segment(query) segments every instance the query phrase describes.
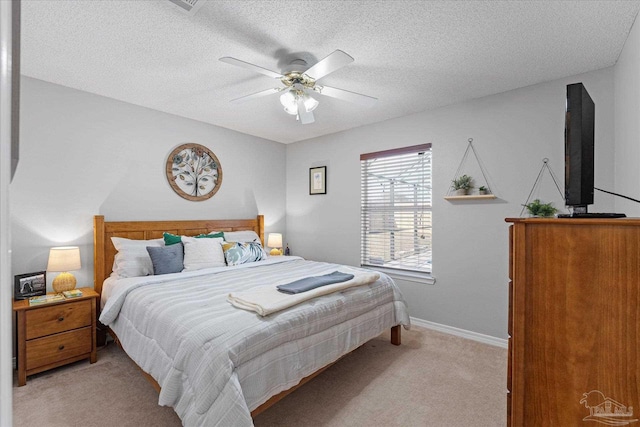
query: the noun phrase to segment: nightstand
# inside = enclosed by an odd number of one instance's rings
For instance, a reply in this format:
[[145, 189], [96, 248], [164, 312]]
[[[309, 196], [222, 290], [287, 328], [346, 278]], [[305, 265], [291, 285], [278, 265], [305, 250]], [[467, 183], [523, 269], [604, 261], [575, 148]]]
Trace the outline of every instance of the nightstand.
[[99, 295], [91, 288], [80, 288], [84, 296], [58, 302], [39, 305], [29, 306], [28, 300], [14, 301], [13, 308], [17, 317], [17, 352], [18, 386], [25, 386], [27, 376], [88, 358], [92, 364], [96, 362], [96, 303]]

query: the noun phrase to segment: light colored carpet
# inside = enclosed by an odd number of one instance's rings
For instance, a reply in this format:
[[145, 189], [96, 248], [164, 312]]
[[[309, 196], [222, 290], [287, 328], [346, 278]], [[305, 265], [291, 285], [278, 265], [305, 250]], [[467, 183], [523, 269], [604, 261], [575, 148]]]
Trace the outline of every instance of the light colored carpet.
[[[413, 326], [411, 331], [403, 331], [403, 344], [397, 347], [390, 344], [388, 333], [364, 345], [256, 418], [255, 427], [280, 426], [426, 426], [506, 426], [506, 350]], [[86, 361], [29, 377], [25, 387], [14, 387], [14, 426], [88, 427], [135, 426], [181, 426], [180, 421], [171, 408], [157, 406], [157, 394], [122, 350], [112, 343], [98, 352], [98, 363], [91, 365]]]

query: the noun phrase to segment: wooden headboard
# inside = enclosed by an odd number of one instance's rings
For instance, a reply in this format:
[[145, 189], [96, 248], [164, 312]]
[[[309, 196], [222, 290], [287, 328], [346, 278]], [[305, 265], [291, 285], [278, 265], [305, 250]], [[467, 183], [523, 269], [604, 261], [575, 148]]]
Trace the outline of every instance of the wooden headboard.
[[121, 237], [130, 239], [143, 240], [162, 238], [165, 231], [173, 234], [191, 236], [208, 233], [212, 231], [231, 231], [252, 230], [257, 232], [264, 246], [264, 216], [260, 215], [253, 219], [207, 220], [148, 221], [133, 221], [105, 222], [103, 215], [96, 215], [94, 219], [94, 288], [99, 295], [101, 295], [103, 281], [111, 274], [114, 259], [116, 252], [110, 237]]

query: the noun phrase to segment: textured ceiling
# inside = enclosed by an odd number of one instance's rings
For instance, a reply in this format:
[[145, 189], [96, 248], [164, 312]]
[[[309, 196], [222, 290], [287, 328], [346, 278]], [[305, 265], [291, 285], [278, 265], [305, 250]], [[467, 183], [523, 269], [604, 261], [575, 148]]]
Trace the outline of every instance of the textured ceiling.
[[[208, 1], [194, 17], [182, 13], [166, 0], [89, 1], [22, 0], [22, 71], [24, 75], [285, 143], [303, 140], [450, 104], [614, 65], [640, 7], [640, 1]], [[276, 94], [240, 104], [229, 104], [229, 100], [280, 85], [276, 80], [217, 60], [228, 55], [279, 72], [294, 58], [304, 58], [311, 65], [339, 48], [354, 57], [356, 61], [320, 80], [324, 84], [377, 97], [377, 105], [369, 109], [321, 95], [313, 124], [302, 125], [283, 111]]]

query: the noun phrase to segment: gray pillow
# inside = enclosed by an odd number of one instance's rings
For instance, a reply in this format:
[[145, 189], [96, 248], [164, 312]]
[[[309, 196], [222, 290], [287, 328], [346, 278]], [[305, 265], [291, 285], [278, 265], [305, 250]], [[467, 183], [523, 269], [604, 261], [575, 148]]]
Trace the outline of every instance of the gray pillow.
[[182, 243], [178, 243], [170, 246], [154, 247], [150, 246], [146, 247], [153, 265], [154, 275], [159, 275], [180, 272], [183, 270], [183, 262], [184, 252]]

